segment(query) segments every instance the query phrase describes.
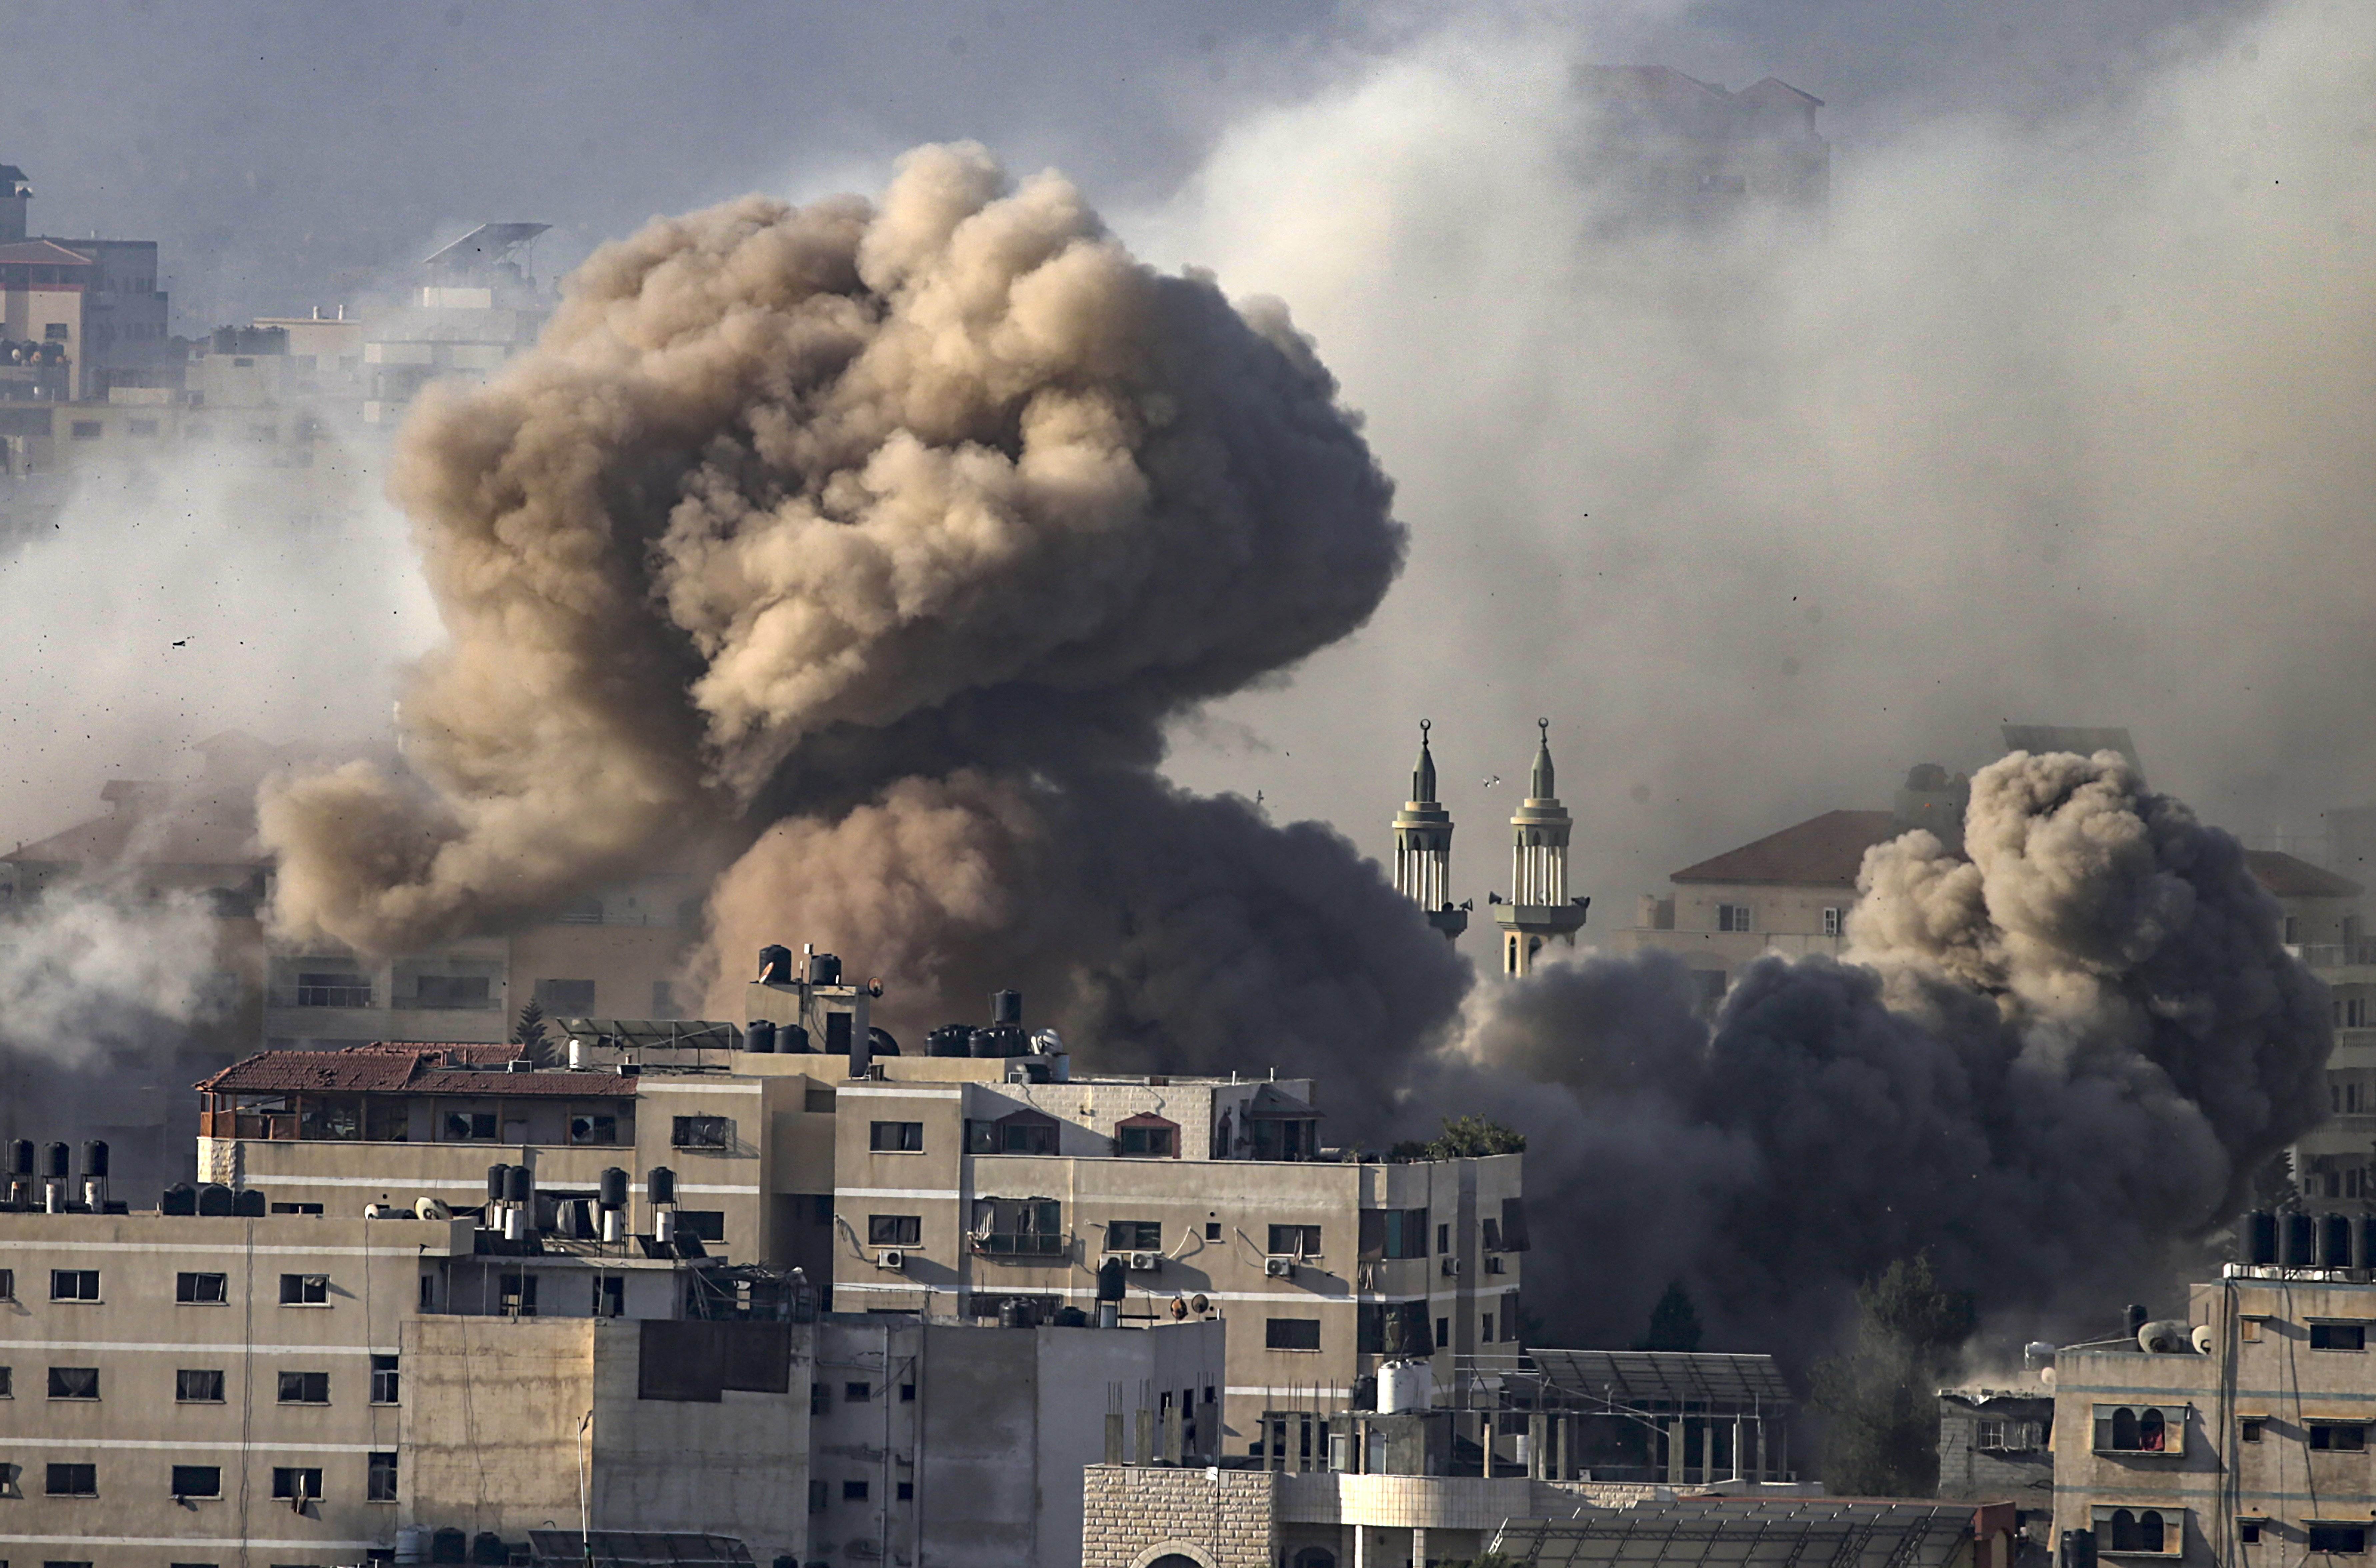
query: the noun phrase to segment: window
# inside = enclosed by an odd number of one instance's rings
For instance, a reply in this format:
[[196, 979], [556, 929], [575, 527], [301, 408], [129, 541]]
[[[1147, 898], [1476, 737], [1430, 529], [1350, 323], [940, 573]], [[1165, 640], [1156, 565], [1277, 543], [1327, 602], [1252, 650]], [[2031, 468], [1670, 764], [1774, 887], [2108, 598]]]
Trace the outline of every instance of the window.
[[2312, 1451], [2364, 1452], [2367, 1446], [2365, 1425], [2355, 1422], [2313, 1422], [2308, 1424], [2308, 1445]]
[[71, 426], [71, 439], [77, 441], [94, 441], [101, 438], [103, 432], [102, 422], [95, 421], [74, 421]]
[[870, 1128], [870, 1150], [876, 1152], [921, 1152], [923, 1148], [922, 1123], [915, 1122], [873, 1122]]
[[835, 1111], [837, 1104], [837, 1091], [831, 1088], [808, 1087], [804, 1092], [803, 1109], [805, 1112], [831, 1114]]
[[1178, 1152], [1178, 1130], [1177, 1125], [1152, 1115], [1139, 1115], [1128, 1119], [1116, 1125], [1115, 1151], [1123, 1157], [1175, 1158]]
[[1036, 1112], [1018, 1111], [994, 1121], [968, 1121], [967, 1151], [971, 1154], [1056, 1155], [1059, 1151], [1059, 1132], [1054, 1119]]
[[225, 1304], [227, 1301], [227, 1275], [220, 1273], [183, 1272], [176, 1275], [176, 1302], [194, 1304]]
[[368, 977], [346, 971], [323, 971], [319, 972], [300, 972], [297, 977], [295, 1005], [302, 1007], [367, 1008], [372, 1005], [373, 986]]
[[869, 1499], [869, 1481], [862, 1479], [845, 1479], [842, 1484], [842, 1499], [846, 1502], [855, 1501], [861, 1502]]
[[171, 1494], [177, 1499], [219, 1498], [221, 1493], [220, 1467], [174, 1465], [171, 1468]]
[[2094, 1406], [2094, 1446], [2096, 1451], [2177, 1455], [2183, 1451], [2188, 1407], [2118, 1406]]
[[574, 1145], [599, 1146], [615, 1145], [618, 1141], [617, 1117], [613, 1114], [585, 1112], [573, 1114], [569, 1121], [569, 1141]]
[[2362, 1351], [2366, 1347], [2366, 1325], [2364, 1322], [2314, 1322], [2310, 1324], [2310, 1347], [2315, 1350]]
[[48, 1397], [53, 1400], [97, 1400], [100, 1396], [100, 1373], [96, 1368], [53, 1366], [48, 1369]]
[[2256, 1544], [2261, 1538], [2261, 1528], [2263, 1521], [2256, 1518], [2240, 1518], [2237, 1521], [2239, 1540], [2246, 1544]]
[[672, 1124], [671, 1146], [679, 1148], [724, 1150], [731, 1146], [733, 1130], [731, 1119], [721, 1116], [707, 1115], [675, 1116]]
[[1822, 935], [1835, 938], [1842, 934], [1842, 909], [1835, 907], [1826, 907], [1821, 910]]
[[1272, 1224], [1268, 1228], [1268, 1253], [1273, 1255], [1311, 1259], [1322, 1256], [1320, 1225]]
[[180, 1403], [223, 1403], [226, 1373], [220, 1370], [204, 1370], [184, 1369], [176, 1372], [176, 1400]]
[[1222, 1239], [1222, 1225], [1217, 1221], [1207, 1221], [1203, 1229], [1206, 1241], [1218, 1241]]
[[0, 1399], [13, 1399], [13, 1367], [0, 1366]]
[[871, 1399], [871, 1384], [864, 1381], [853, 1381], [844, 1384], [844, 1402], [853, 1404], [868, 1403]]
[[1292, 1318], [1270, 1317], [1265, 1322], [1265, 1348], [1270, 1350], [1317, 1351], [1321, 1347], [1321, 1325], [1319, 1318]]
[[2120, 1506], [2097, 1507], [2092, 1511], [2099, 1551], [2128, 1554], [2181, 1555], [2184, 1546], [2184, 1516], [2181, 1510]]
[[2262, 1339], [2263, 1319], [2248, 1316], [2239, 1319], [2239, 1339], [2246, 1343], [2256, 1343]]
[[1717, 907], [1717, 931], [1729, 932], [1745, 932], [1752, 930], [1751, 907], [1744, 904], [1719, 903]]
[[1363, 1256], [1391, 1259], [1428, 1257], [1429, 1211], [1424, 1207], [1413, 1209], [1363, 1210], [1360, 1217], [1360, 1250]]
[[442, 1119], [443, 1136], [445, 1141], [457, 1142], [473, 1141], [493, 1141], [498, 1135], [497, 1117], [493, 1112], [447, 1111]]
[[616, 1318], [624, 1315], [624, 1278], [615, 1275], [602, 1275], [593, 1278], [592, 1315], [599, 1318]]
[[2368, 1527], [2364, 1523], [2314, 1522], [2307, 1523], [2309, 1551], [2347, 1554], [2363, 1554], [2367, 1549]]
[[1522, 1328], [1518, 1294], [1514, 1291], [1504, 1294], [1503, 1318], [1504, 1341], [1513, 1342], [1520, 1340]]
[[0, 1269], [0, 1301], [14, 1301], [16, 1296], [13, 1269]]
[[318, 1467], [280, 1467], [273, 1469], [273, 1497], [276, 1501], [317, 1500], [322, 1496], [321, 1472]]
[[909, 1481], [897, 1482], [897, 1500], [905, 1502], [913, 1500], [913, 1483]]
[[2258, 1418], [2247, 1418], [2240, 1422], [2240, 1441], [2248, 1443], [2263, 1442], [2265, 1420]]
[[393, 1405], [399, 1403], [400, 1379], [398, 1356], [393, 1354], [374, 1354], [370, 1356], [370, 1377], [369, 1402], [375, 1405]]
[[101, 1299], [100, 1272], [96, 1270], [53, 1270], [51, 1275], [51, 1299], [54, 1301], [96, 1301]]
[[972, 1252], [982, 1255], [1056, 1257], [1068, 1252], [1068, 1243], [1063, 1232], [1061, 1203], [1051, 1198], [982, 1198], [974, 1200], [968, 1241]]
[[664, 980], [653, 980], [651, 991], [651, 1008], [648, 1016], [655, 1019], [674, 1019], [681, 1016], [680, 1006], [676, 997], [673, 981]]
[[1985, 1451], [2006, 1453], [2032, 1452], [2042, 1446], [2040, 1423], [2016, 1420], [1983, 1420], [1978, 1423], [1977, 1446]]
[[375, 1503], [392, 1503], [398, 1501], [398, 1453], [390, 1451], [374, 1451], [367, 1454], [367, 1476], [366, 1501]]
[[422, 974], [415, 979], [415, 1005], [422, 1010], [470, 1010], [490, 1008], [493, 1004], [489, 977]]
[[822, 1382], [816, 1382], [812, 1384], [811, 1399], [811, 1413], [813, 1417], [826, 1415], [830, 1406], [830, 1396], [829, 1385]]
[[591, 980], [567, 979], [540, 979], [535, 982], [534, 997], [546, 1016], [556, 1019], [588, 1016], [595, 1011], [595, 981]]
[[1494, 1313], [1486, 1312], [1481, 1314], [1480, 1336], [1480, 1343], [1492, 1343], [1495, 1338], [1494, 1329], [1495, 1324]]
[[1114, 1220], [1107, 1222], [1103, 1250], [1110, 1253], [1142, 1251], [1159, 1252], [1162, 1246], [1160, 1222], [1146, 1220]]
[[45, 323], [44, 331], [44, 339], [54, 341], [69, 340], [71, 334], [71, 324], [61, 322]]
[[278, 1373], [279, 1402], [283, 1404], [327, 1405], [329, 1401], [327, 1372], [323, 1372], [282, 1371]]
[[876, 1246], [915, 1247], [921, 1244], [921, 1217], [914, 1215], [869, 1215], [868, 1219], [868, 1243]]
[[679, 1234], [695, 1236], [702, 1241], [722, 1242], [725, 1239], [724, 1212], [720, 1211], [683, 1209], [677, 1210], [676, 1227]]
[[46, 1467], [46, 1494], [54, 1497], [85, 1497], [97, 1495], [95, 1463], [68, 1463], [65, 1464], [49, 1464]]
[[1436, 1229], [1436, 1251], [1441, 1253], [1448, 1253], [1452, 1251], [1449, 1234], [1450, 1228], [1448, 1224], [1439, 1224]]
[[315, 1274], [282, 1274], [279, 1277], [279, 1301], [281, 1305], [328, 1305], [328, 1281], [327, 1276]]
[[914, 1403], [916, 1389], [914, 1383], [907, 1383], [900, 1385], [899, 1399], [901, 1403]]
[[1435, 1322], [1435, 1344], [1438, 1348], [1447, 1348], [1449, 1342], [1449, 1317], [1438, 1317]]

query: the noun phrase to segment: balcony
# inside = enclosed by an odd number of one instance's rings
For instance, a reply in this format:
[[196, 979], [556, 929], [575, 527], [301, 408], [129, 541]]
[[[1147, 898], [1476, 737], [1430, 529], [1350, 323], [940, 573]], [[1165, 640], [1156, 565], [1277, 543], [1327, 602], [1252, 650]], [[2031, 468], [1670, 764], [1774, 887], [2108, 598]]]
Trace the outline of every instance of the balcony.
[[2345, 943], [2288, 944], [2286, 950], [2315, 971], [2325, 971], [2358, 966], [2376, 966], [2376, 940], [2362, 939]]
[[993, 1231], [969, 1236], [969, 1251], [977, 1256], [1022, 1260], [1061, 1258], [1069, 1255], [1071, 1239], [1063, 1234], [1050, 1233]]

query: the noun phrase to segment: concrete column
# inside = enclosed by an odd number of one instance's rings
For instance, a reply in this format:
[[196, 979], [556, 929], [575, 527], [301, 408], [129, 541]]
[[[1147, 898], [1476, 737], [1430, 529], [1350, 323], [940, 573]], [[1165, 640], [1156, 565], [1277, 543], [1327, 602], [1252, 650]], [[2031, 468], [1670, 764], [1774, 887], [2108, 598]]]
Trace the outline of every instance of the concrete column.
[[1667, 1423], [1668, 1442], [1668, 1481], [1671, 1484], [1681, 1484], [1685, 1479], [1686, 1430], [1684, 1419], [1678, 1417]]
[[1549, 1445], [1550, 1423], [1544, 1412], [1529, 1412], [1527, 1419], [1527, 1432], [1528, 1455], [1527, 1474], [1530, 1479], [1549, 1479], [1550, 1471], [1547, 1461], [1550, 1456], [1546, 1451]]
[[1357, 1523], [1349, 1526], [1351, 1533], [1350, 1557], [1352, 1568], [1371, 1568], [1368, 1560], [1369, 1526]]
[[1733, 1477], [1745, 1479], [1748, 1473], [1744, 1463], [1743, 1438], [1745, 1429], [1742, 1418], [1737, 1413], [1732, 1423], [1730, 1467]]
[[1714, 1419], [1704, 1419], [1701, 1430], [1701, 1455], [1700, 1479], [1703, 1485], [1715, 1479], [1715, 1457], [1714, 1442], [1716, 1424]]

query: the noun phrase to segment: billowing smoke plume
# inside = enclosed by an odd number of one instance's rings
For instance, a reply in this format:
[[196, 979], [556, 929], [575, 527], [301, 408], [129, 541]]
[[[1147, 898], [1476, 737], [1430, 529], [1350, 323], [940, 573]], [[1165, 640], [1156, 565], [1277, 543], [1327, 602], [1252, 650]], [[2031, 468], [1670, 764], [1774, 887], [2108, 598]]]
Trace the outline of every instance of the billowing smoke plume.
[[432, 401], [406, 430], [396, 475], [451, 636], [404, 701], [414, 780], [356, 766], [267, 796], [264, 836], [279, 853], [281, 924], [381, 951], [520, 915], [665, 855], [741, 844], [780, 818], [725, 885], [718, 935], [735, 974], [765, 940], [814, 940], [886, 975], [915, 1024], [974, 1017], [991, 983], [1028, 979], [1055, 1019], [1215, 1061], [1247, 1051], [1252, 1018], [1273, 1019], [1282, 1050], [1425, 1029], [1457, 999], [1463, 973], [1344, 841], [1313, 827], [1276, 833], [1241, 804], [1179, 799], [1152, 778], [1167, 717], [1284, 668], [1361, 624], [1400, 564], [1386, 482], [1320, 363], [1275, 303], [1233, 305], [1206, 277], [1164, 277], [1129, 258], [1063, 179], [1044, 174], [1013, 188], [979, 148], [914, 152], [876, 208], [849, 197], [798, 209], [757, 197], [650, 227], [585, 265], [540, 345], [488, 387]]
[[2252, 1169], [2322, 1115], [2331, 1030], [2325, 989], [2281, 948], [2276, 907], [2250, 877], [2239, 846], [2106, 754], [2007, 757], [1975, 777], [1964, 860], [1919, 831], [1868, 851], [1846, 961], [1764, 959], [1744, 974], [1710, 1030], [1693, 1020], [1686, 974], [1676, 961], [1594, 959], [1550, 968], [1494, 997], [1474, 1019], [1467, 1048], [1515, 1119], [1530, 1129], [1528, 1188], [1560, 1217], [1561, 1246], [1540, 1255], [1567, 1330], [1592, 1343], [1638, 1331], [1660, 1289], [1681, 1277], [1728, 1342], [1788, 1347], [1835, 1316], [1857, 1280], [1927, 1247], [1948, 1284], [1976, 1291], [2002, 1325], [2100, 1309], [2159, 1277], [2176, 1243], [2231, 1212]]

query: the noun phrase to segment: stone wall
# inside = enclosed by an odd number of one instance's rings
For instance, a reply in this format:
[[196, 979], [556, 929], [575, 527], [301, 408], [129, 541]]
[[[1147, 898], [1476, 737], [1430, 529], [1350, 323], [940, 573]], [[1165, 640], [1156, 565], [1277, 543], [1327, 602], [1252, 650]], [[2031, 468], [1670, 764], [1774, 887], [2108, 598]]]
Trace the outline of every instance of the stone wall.
[[1166, 1550], [1177, 1550], [1209, 1568], [1273, 1568], [1277, 1538], [1276, 1491], [1279, 1475], [1270, 1471], [1092, 1465], [1084, 1471], [1083, 1568], [1140, 1568]]

